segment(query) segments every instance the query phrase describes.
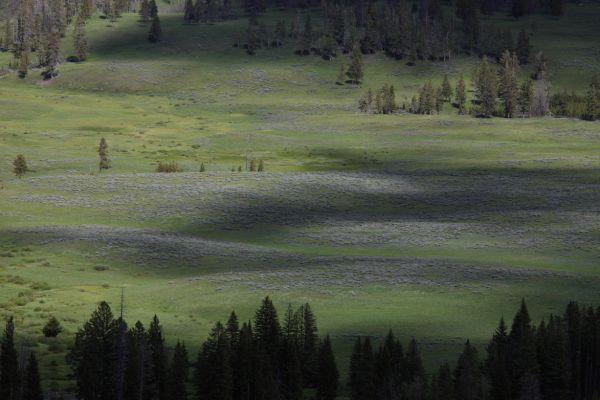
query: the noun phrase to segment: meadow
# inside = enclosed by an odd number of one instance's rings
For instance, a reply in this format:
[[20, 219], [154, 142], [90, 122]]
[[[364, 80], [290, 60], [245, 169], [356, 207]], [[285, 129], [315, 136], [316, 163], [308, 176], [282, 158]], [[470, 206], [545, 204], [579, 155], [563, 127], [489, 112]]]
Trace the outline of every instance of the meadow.
[[[41, 328], [50, 314], [59, 318], [69, 333], [82, 324], [100, 299], [109, 301], [116, 310], [124, 287], [126, 320], [147, 322], [158, 313], [170, 345], [180, 338], [195, 352], [213, 324], [234, 309], [247, 320], [264, 296], [271, 295], [282, 314], [286, 306], [311, 302], [322, 334], [330, 333], [343, 369], [356, 336], [382, 337], [390, 327], [403, 339], [418, 338], [429, 366], [454, 358], [468, 337], [482, 350], [501, 315], [511, 319], [522, 297], [526, 299], [536, 320], [550, 313], [561, 313], [568, 300], [597, 304], [600, 293], [598, 246], [600, 235], [600, 123], [558, 118], [512, 119], [460, 117], [449, 104], [439, 116], [359, 114], [356, 102], [368, 87], [394, 84], [399, 104], [407, 101], [428, 79], [439, 85], [445, 72], [454, 83], [462, 72], [468, 81], [478, 59], [460, 56], [445, 63], [420, 63], [413, 68], [379, 54], [365, 57], [365, 80], [360, 87], [334, 84], [343, 55], [332, 61], [293, 55], [294, 42], [250, 56], [232, 46], [234, 36], [247, 28], [247, 18], [215, 24], [183, 24], [181, 14], [161, 14], [165, 41], [151, 45], [135, 14], [127, 14], [114, 24], [95, 17], [89, 25], [90, 59], [84, 63], [63, 63], [58, 78], [44, 83], [34, 71], [24, 82], [5, 70], [0, 85], [0, 312], [15, 316], [22, 341], [39, 348], [46, 380], [57, 389], [71, 384], [63, 361], [69, 338], [52, 341], [41, 337]], [[600, 61], [599, 5], [569, 5], [561, 19], [537, 15], [515, 21], [497, 15], [493, 23], [531, 30], [533, 47], [548, 55], [552, 89], [584, 91]], [[97, 147], [101, 136], [107, 139], [112, 168], [99, 174]], [[24, 154], [32, 171], [19, 180], [12, 173], [12, 161], [18, 153]], [[248, 155], [265, 163], [265, 172], [236, 172]], [[177, 161], [184, 172], [172, 174], [154, 173], [157, 161]], [[273, 10], [262, 18], [271, 22], [296, 16]], [[64, 57], [73, 52], [69, 33], [62, 43]], [[9, 64], [10, 55], [2, 52], [0, 64]]]

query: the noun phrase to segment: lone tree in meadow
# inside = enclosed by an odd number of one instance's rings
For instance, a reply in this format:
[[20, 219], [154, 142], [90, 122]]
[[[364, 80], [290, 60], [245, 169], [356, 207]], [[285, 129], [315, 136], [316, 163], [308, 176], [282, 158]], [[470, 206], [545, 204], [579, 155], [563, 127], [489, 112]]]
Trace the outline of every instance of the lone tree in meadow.
[[20, 178], [21, 177], [27, 172], [29, 171], [25, 157], [21, 154], [17, 155], [17, 156], [13, 162], [13, 171], [16, 176]]
[[45, 326], [43, 327], [42, 332], [46, 338], [53, 338], [58, 336], [62, 331], [63, 330], [61, 325], [59, 321], [53, 316], [51, 316], [48, 320]]
[[106, 141], [105, 138], [101, 138], [99, 145], [98, 152], [100, 160], [99, 163], [99, 170], [101, 171], [104, 169], [109, 169], [110, 167], [110, 161], [108, 157], [108, 146]]
[[154, 43], [159, 42], [162, 37], [162, 30], [160, 26], [160, 18], [158, 18], [158, 13], [156, 10], [156, 3], [152, 0], [150, 3], [150, 12], [152, 15], [152, 23], [150, 26], [150, 31], [148, 34], [148, 40]]
[[363, 64], [362, 54], [359, 47], [355, 46], [352, 53], [351, 61], [346, 74], [351, 82], [355, 84], [359, 84], [364, 77]]

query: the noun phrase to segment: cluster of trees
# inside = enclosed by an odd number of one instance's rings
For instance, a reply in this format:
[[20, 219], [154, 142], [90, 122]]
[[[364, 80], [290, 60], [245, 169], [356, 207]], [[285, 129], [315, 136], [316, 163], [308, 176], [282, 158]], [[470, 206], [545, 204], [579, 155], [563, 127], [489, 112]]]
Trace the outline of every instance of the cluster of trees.
[[578, 95], [574, 92], [569, 93], [565, 92], [553, 94], [550, 100], [550, 110], [554, 115], [558, 116], [578, 118], [591, 121], [600, 119], [600, 75], [596, 74], [592, 79], [585, 96]]
[[369, 88], [364, 96], [359, 101], [359, 111], [380, 114], [393, 114], [397, 109], [394, 86], [392, 85], [384, 84], [380, 89], [376, 91], [375, 95], [373, 95], [373, 91]]
[[501, 400], [521, 399], [558, 400], [580, 400], [597, 398], [600, 387], [600, 344], [598, 337], [600, 326], [600, 308], [581, 307], [576, 303], [570, 303], [562, 316], [552, 316], [535, 327], [532, 323], [524, 300], [513, 320], [510, 332], [502, 318], [487, 347], [485, 360], [481, 360], [477, 350], [468, 340], [453, 369], [448, 363], [442, 364], [434, 374], [428, 376], [423, 367], [416, 342], [412, 339], [405, 352], [400, 342], [391, 332], [375, 352], [369, 338], [356, 340], [350, 364], [351, 400], [399, 399], [416, 400], [478, 400], [482, 399]]
[[184, 7], [184, 21], [192, 23], [205, 22], [211, 22], [222, 21], [235, 18], [236, 16], [233, 2], [230, 0], [196, 0], [195, 2], [192, 0], [186, 0]]
[[302, 399], [304, 388], [313, 388], [321, 400], [332, 400], [337, 396], [338, 373], [329, 337], [319, 340], [315, 318], [308, 303], [295, 310], [289, 307], [282, 323], [271, 300], [267, 297], [263, 301], [253, 320], [240, 324], [234, 311], [225, 324], [216, 322], [208, 338], [202, 345], [195, 364], [195, 373], [190, 381], [190, 364], [185, 345], [179, 341], [172, 351], [167, 349], [159, 320], [155, 315], [147, 330], [139, 320], [130, 329], [122, 317], [115, 317], [107, 303], [102, 302], [92, 316], [76, 334], [74, 343], [67, 359], [74, 372], [79, 397], [84, 400], [151, 399], [183, 400], [188, 398], [188, 382], [194, 384], [198, 399], [244, 400], [261, 399]]
[[[106, 302], [101, 302], [88, 321], [78, 330], [66, 359], [73, 371], [79, 398], [83, 400], [145, 399], [184, 400], [190, 398], [193, 387], [196, 399], [225, 400], [302, 400], [309, 392], [315, 400], [334, 400], [339, 394], [339, 372], [329, 336], [319, 339], [316, 319], [308, 303], [295, 310], [289, 305], [282, 321], [269, 297], [263, 300], [252, 321], [241, 323], [233, 311], [225, 324], [216, 321], [208, 337], [202, 344], [195, 362], [189, 361], [186, 345], [178, 340], [174, 348], [167, 348], [159, 319], [155, 315], [147, 329], [139, 321], [129, 328], [122, 315], [115, 316]], [[570, 302], [562, 315], [552, 315], [537, 326], [532, 323], [526, 304], [523, 300], [509, 330], [502, 318], [485, 349], [485, 358], [468, 340], [453, 366], [445, 362], [432, 373], [426, 373], [417, 342], [413, 338], [406, 348], [390, 331], [376, 349], [370, 337], [356, 338], [349, 365], [349, 395], [352, 400], [511, 400], [522, 399], [545, 400], [596, 400], [600, 389], [600, 310]], [[8, 400], [42, 400], [42, 393], [36, 354], [16, 350], [14, 321], [9, 317], [0, 344], [0, 398]], [[63, 329], [55, 318], [50, 318], [44, 329], [46, 337], [56, 337]]]

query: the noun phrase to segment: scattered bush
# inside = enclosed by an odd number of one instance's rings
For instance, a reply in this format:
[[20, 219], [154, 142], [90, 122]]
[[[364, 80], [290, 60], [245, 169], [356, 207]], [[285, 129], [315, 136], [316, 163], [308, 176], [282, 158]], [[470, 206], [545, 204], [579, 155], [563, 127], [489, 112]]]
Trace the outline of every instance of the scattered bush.
[[46, 338], [54, 338], [58, 336], [62, 331], [63, 329], [61, 326], [60, 322], [53, 316], [51, 316], [48, 320], [45, 326], [43, 327], [42, 332]]
[[165, 162], [159, 161], [156, 170], [156, 172], [163, 173], [171, 173], [182, 172], [182, 169], [179, 167], [177, 162], [173, 161], [169, 162]]

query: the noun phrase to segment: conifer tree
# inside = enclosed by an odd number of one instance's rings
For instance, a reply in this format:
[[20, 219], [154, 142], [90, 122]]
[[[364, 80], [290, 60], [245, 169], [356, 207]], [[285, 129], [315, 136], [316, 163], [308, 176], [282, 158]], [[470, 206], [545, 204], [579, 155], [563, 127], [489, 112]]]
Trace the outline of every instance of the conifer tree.
[[316, 387], [316, 396], [317, 400], [333, 400], [337, 397], [339, 374], [336, 363], [329, 335], [327, 335], [321, 343], [319, 348], [318, 361], [318, 367]]
[[465, 113], [466, 101], [466, 88], [463, 76], [461, 75], [456, 88], [456, 95], [455, 99], [459, 110], [459, 114], [463, 114]]
[[162, 32], [159, 15], [155, 15], [152, 17], [150, 29], [148, 36], [148, 40], [153, 43], [156, 43], [161, 41], [162, 37]]
[[228, 319], [226, 326], [226, 331], [232, 350], [236, 349], [239, 341], [240, 331], [238, 318], [235, 312], [232, 311]]
[[41, 384], [41, 380], [39, 372], [38, 363], [36, 358], [35, 353], [31, 352], [29, 358], [23, 381], [22, 390], [21, 400], [43, 400], [43, 397]]
[[18, 178], [22, 177], [25, 173], [29, 171], [25, 158], [22, 154], [18, 154], [14, 161], [13, 162], [13, 172]]
[[166, 398], [170, 400], [187, 400], [187, 390], [186, 388], [189, 371], [189, 365], [186, 347], [185, 344], [178, 341], [175, 347], [171, 366], [169, 370], [168, 383], [168, 395]]
[[114, 318], [109, 305], [105, 302], [101, 302], [88, 321], [78, 331], [75, 336], [75, 340], [70, 352], [67, 356], [67, 360], [74, 372], [74, 378], [77, 384], [79, 397], [83, 399], [112, 400], [116, 398], [114, 379], [114, 371], [116, 371], [116, 347], [119, 325]]
[[19, 368], [17, 352], [15, 346], [14, 335], [15, 329], [13, 317], [12, 316], [7, 319], [2, 339], [0, 342], [0, 398], [4, 400], [19, 400]]
[[445, 102], [449, 102], [451, 100], [453, 93], [452, 87], [449, 81], [447, 74], [445, 74], [443, 80], [441, 87], [441, 95]]
[[85, 61], [87, 58], [88, 45], [85, 30], [85, 22], [84, 18], [80, 15], [78, 15], [76, 21], [73, 33], [73, 38], [74, 46], [77, 57], [79, 61]]
[[478, 68], [475, 81], [476, 87], [476, 93], [480, 103], [479, 106], [480, 112], [483, 116], [488, 117], [493, 115], [495, 108], [497, 96], [497, 84], [496, 75], [493, 69], [488, 62], [485, 56]]
[[101, 138], [98, 150], [100, 160], [99, 163], [99, 170], [101, 171], [104, 169], [109, 169], [110, 167], [110, 161], [108, 157], [108, 146], [106, 141], [104, 137], [102, 138]]
[[527, 79], [521, 86], [519, 92], [518, 104], [521, 115], [523, 117], [529, 116], [531, 113], [532, 102], [534, 93], [533, 92], [533, 83], [531, 79]]
[[514, 318], [509, 336], [510, 350], [509, 356], [510, 360], [511, 384], [512, 398], [540, 399], [539, 376], [539, 367], [536, 356], [536, 346], [533, 326], [524, 300], [523, 300], [520, 308]]
[[487, 347], [488, 354], [485, 366], [490, 386], [490, 394], [492, 400], [511, 400], [511, 394], [510, 364], [509, 353], [509, 339], [506, 325], [503, 318], [501, 318], [499, 325]]
[[126, 400], [138, 400], [142, 398], [150, 397], [152, 387], [150, 366], [151, 368], [149, 346], [147, 333], [142, 323], [138, 320], [135, 325], [126, 333], [127, 353], [127, 364], [125, 372], [125, 380], [124, 395]]
[[167, 377], [166, 358], [163, 334], [162, 333], [162, 327], [157, 316], [155, 315], [152, 320], [148, 329], [149, 359], [149, 363], [151, 364], [150, 379], [153, 389], [153, 397], [162, 400], [167, 398], [167, 390], [166, 381]]
[[264, 351], [272, 366], [277, 365], [277, 358], [280, 347], [280, 335], [281, 329], [276, 310], [268, 295], [262, 302], [261, 307], [257, 310], [255, 315], [254, 334], [257, 346]]
[[517, 110], [519, 89], [517, 81], [519, 69], [519, 63], [516, 54], [511, 54], [507, 49], [503, 54], [500, 60], [499, 79], [499, 96], [503, 103], [504, 113], [504, 117], [508, 118], [512, 118]]
[[62, 327], [59, 321], [53, 316], [51, 316], [43, 328], [42, 331], [45, 337], [57, 337], [62, 331]]
[[435, 389], [431, 390], [431, 400], [451, 400], [456, 399], [454, 382], [450, 366], [447, 362], [441, 365], [435, 378]]
[[562, 400], [572, 399], [569, 386], [570, 370], [567, 346], [566, 328], [564, 323], [561, 318], [551, 315], [547, 325], [543, 321], [536, 331], [537, 353], [537, 358], [540, 365], [540, 385], [543, 399]]
[[457, 398], [463, 400], [478, 400], [482, 398], [483, 394], [483, 381], [477, 351], [467, 340], [463, 352], [459, 358], [454, 374], [455, 376], [455, 390]]
[[44, 60], [44, 65], [47, 67], [43, 74], [44, 79], [52, 79], [58, 75], [58, 67], [60, 60], [60, 50], [59, 46], [60, 42], [60, 35], [58, 31], [53, 31], [47, 34], [47, 41]]
[[218, 321], [211, 331], [208, 339], [203, 345], [198, 357], [197, 368], [197, 399], [202, 400], [231, 400], [233, 397], [233, 377], [230, 362], [230, 344], [228, 340], [225, 327]]
[[358, 46], [355, 46], [352, 53], [351, 61], [346, 74], [351, 82], [355, 84], [360, 84], [364, 76], [362, 55]]

